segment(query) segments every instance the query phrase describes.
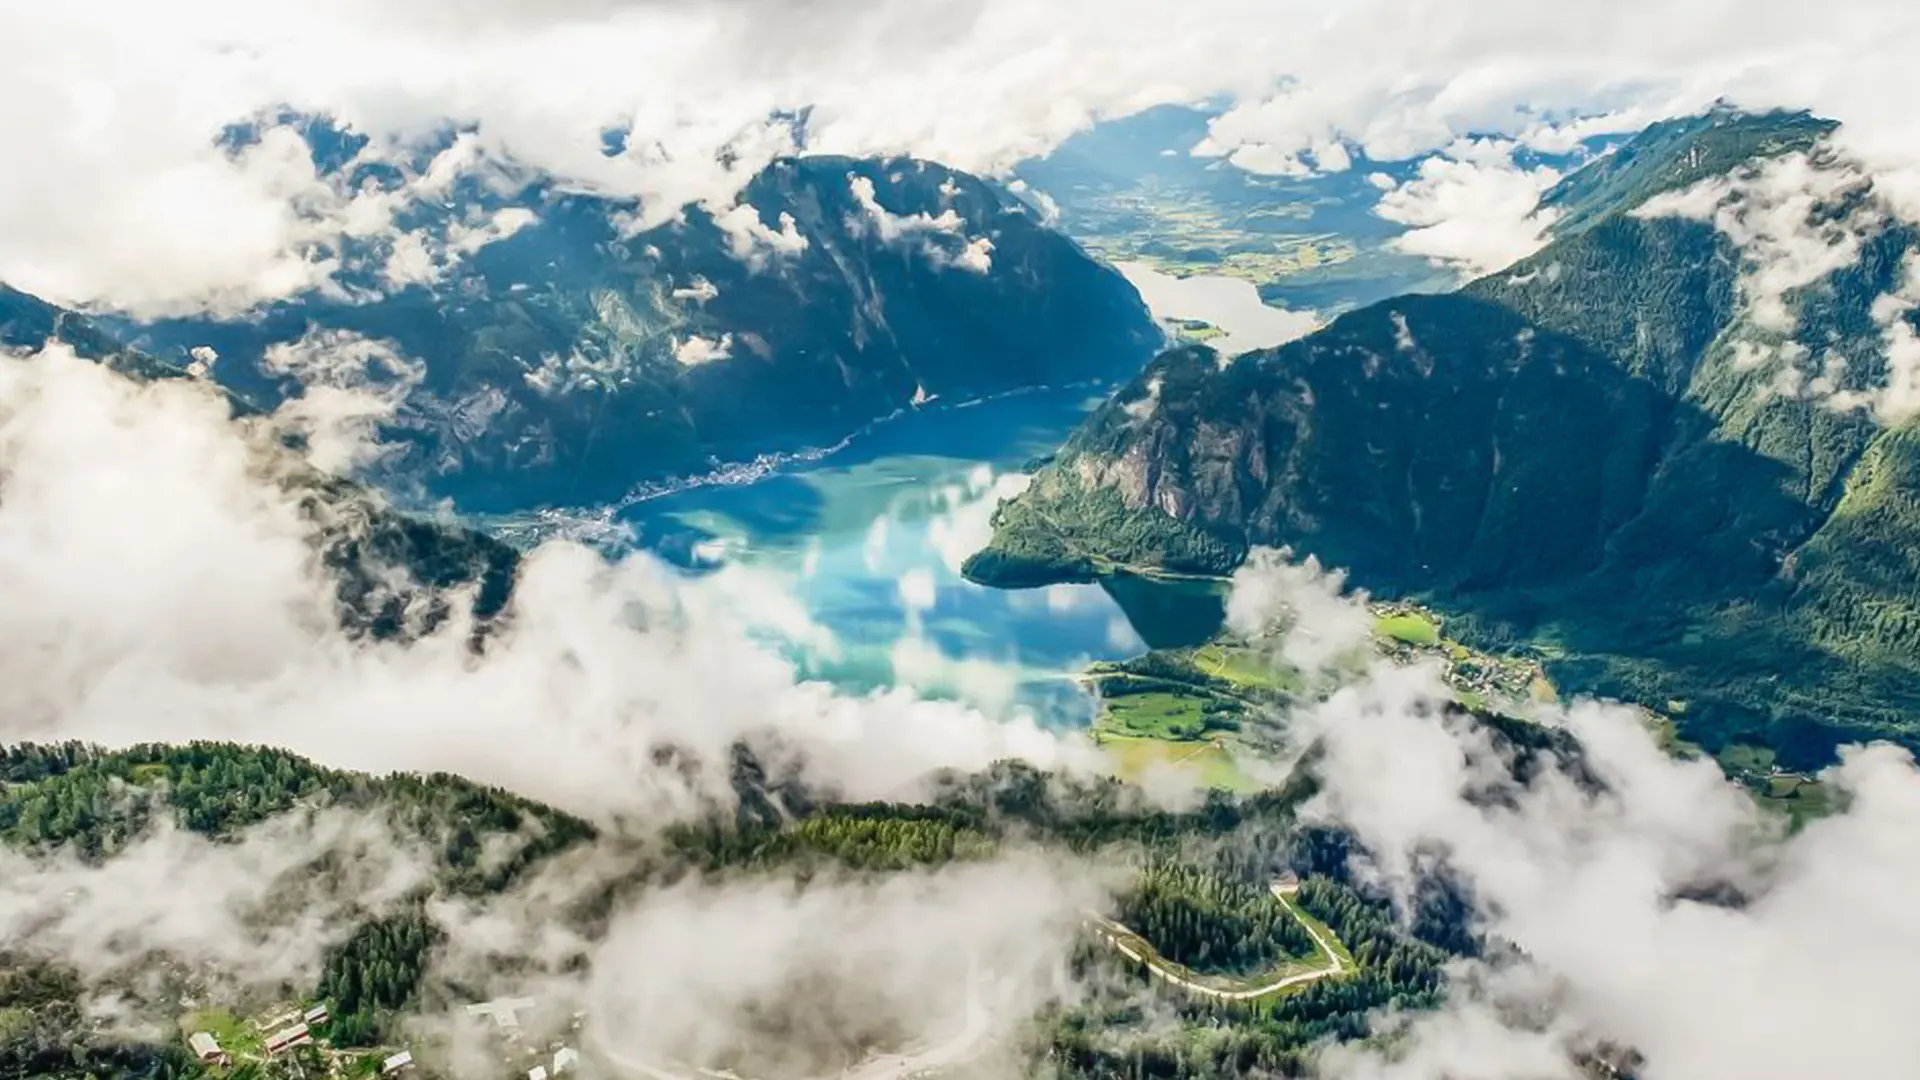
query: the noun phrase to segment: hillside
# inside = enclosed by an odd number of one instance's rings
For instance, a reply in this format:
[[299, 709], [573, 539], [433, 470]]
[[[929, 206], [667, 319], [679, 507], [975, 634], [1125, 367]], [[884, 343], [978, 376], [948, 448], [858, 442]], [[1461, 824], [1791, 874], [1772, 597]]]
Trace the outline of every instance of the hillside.
[[[310, 537], [316, 556], [334, 579], [339, 603], [336, 614], [347, 631], [383, 637], [433, 628], [448, 612], [440, 591], [460, 586], [477, 586], [473, 610], [488, 619], [505, 608], [520, 557], [514, 549], [480, 532], [449, 521], [417, 517], [397, 510], [387, 499], [363, 485], [316, 471], [291, 452], [271, 444], [265, 452], [277, 458], [267, 471], [293, 496], [312, 527]], [[36, 351], [56, 342], [135, 381], [192, 378], [187, 370], [120, 344], [86, 316], [0, 285], [0, 348]], [[263, 410], [236, 392], [226, 391], [228, 408], [239, 423], [259, 423]]]
[[[606, 834], [556, 811], [449, 776], [371, 776], [327, 769], [278, 750], [211, 744], [104, 749], [73, 744], [0, 748], [0, 855], [27, 896], [37, 875], [94, 888], [76, 865], [107, 879], [172, 829], [196, 839], [175, 848], [214, 865], [266, 838], [271, 857], [237, 858], [238, 871], [218, 878], [182, 864], [180, 875], [233, 893], [157, 896], [156, 914], [118, 928], [120, 963], [105, 971], [66, 964], [55, 939], [26, 938], [0, 951], [0, 1075], [201, 1077], [366, 1076], [399, 1047], [414, 1053], [417, 1076], [491, 1075], [494, 1063], [526, 1065], [550, 1050], [546, 1037], [485, 1045], [486, 1068], [448, 1054], [446, 1024], [406, 1022], [455, 1016], [472, 998], [471, 973], [452, 961], [463, 929], [498, 950], [549, 940], [521, 923], [544, 897], [570, 950], [562, 971], [584, 980], [607, 938], [609, 915], [697, 882], [752, 890], [771, 881], [789, 898], [855, 881], [908, 883], [942, 867], [962, 867], [1033, 845], [1135, 871], [1114, 881], [1126, 940], [1151, 951], [1153, 960], [1130, 959], [1108, 934], [1083, 933], [1066, 958], [1083, 994], [1036, 1017], [1012, 1051], [1069, 1077], [1112, 1075], [1122, 1064], [1147, 1077], [1238, 1074], [1251, 1066], [1298, 1076], [1320, 1039], [1361, 1035], [1369, 1009], [1435, 1005], [1449, 953], [1476, 948], [1448, 907], [1420, 911], [1410, 932], [1387, 899], [1348, 880], [1345, 841], [1323, 832], [1292, 830], [1291, 809], [1306, 790], [1212, 801], [1186, 814], [1155, 809], [1115, 782], [1084, 785], [1010, 764], [949, 780], [927, 805], [799, 803], [790, 811], [759, 813], [751, 767], [735, 774], [742, 808], [638, 838]], [[168, 931], [226, 903], [245, 914], [228, 932], [279, 941], [289, 927], [330, 936], [315, 969], [281, 985], [234, 986], [222, 966], [194, 953], [223, 945]], [[729, 1045], [714, 1063], [748, 1076], [781, 1075], [803, 1013], [839, 1014], [862, 995], [831, 972], [799, 971], [763, 1004], [767, 1046]], [[380, 858], [409, 844], [422, 875], [384, 902], [351, 886], [366, 829], [305, 834], [301, 823], [339, 811], [384, 824], [393, 839], [370, 850]], [[1246, 1000], [1223, 1000], [1167, 982], [1166, 963], [1211, 985], [1313, 966], [1327, 944], [1340, 970]], [[260, 1052], [260, 1018], [286, 1002], [331, 1007], [312, 1048], [279, 1057]], [[507, 952], [485, 976], [490, 985], [564, 997], [585, 990]], [[203, 1067], [185, 1052], [184, 1033], [201, 1025], [219, 1028], [235, 1062]], [[116, 1032], [93, 1023], [88, 1010], [104, 1001], [143, 1026]], [[867, 1049], [851, 1026], [835, 1030], [856, 1061]], [[538, 876], [550, 860], [575, 857], [565, 874]], [[587, 1048], [574, 1027], [553, 1037]], [[1299, 874], [1298, 892], [1268, 888]], [[470, 928], [445, 922], [490, 912]]]
[[[466, 214], [483, 210], [520, 226], [425, 281], [347, 280], [345, 295], [310, 294], [237, 320], [113, 321], [112, 330], [161, 359], [183, 364], [196, 346], [215, 350], [214, 376], [253, 399], [272, 405], [310, 375], [289, 343], [380, 341], [355, 381], [405, 398], [384, 437], [406, 448], [371, 477], [411, 496], [452, 497], [463, 511], [487, 512], [612, 502], [641, 485], [672, 481], [764, 455], [832, 445], [863, 426], [930, 396], [963, 399], [1027, 386], [1130, 377], [1153, 354], [1161, 336], [1132, 287], [994, 184], [925, 161], [807, 157], [776, 162], [748, 184], [741, 206], [719, 217], [689, 206], [680, 220], [632, 236], [621, 230], [627, 204], [532, 184], [506, 197], [479, 184], [453, 192]], [[461, 221], [433, 220], [420, 227], [460, 235]]]
[[[1813, 150], [1831, 125], [1802, 114], [1745, 115], [1722, 110], [1657, 126], [1547, 195], [1561, 215], [1553, 243], [1529, 259], [1449, 295], [1398, 298], [1349, 314], [1307, 339], [1221, 367], [1206, 349], [1169, 352], [1087, 421], [1023, 496], [1001, 507], [994, 543], [968, 566], [976, 580], [1020, 586], [1131, 569], [1225, 573], [1254, 545], [1286, 545], [1350, 570], [1359, 587], [1423, 599], [1455, 616], [1452, 626], [1485, 643], [1533, 643], [1560, 685], [1673, 709], [1688, 735], [1707, 745], [1765, 741], [1794, 763], [1824, 760], [1837, 740], [1877, 735], [1919, 740], [1920, 574], [1897, 537], [1914, 535], [1913, 432], [1844, 405], [1888, 380], [1876, 300], [1898, 290], [1912, 235], [1882, 219], [1864, 231], [1857, 259], [1777, 297], [1787, 326], [1754, 289], [1751, 256], [1708, 219], [1647, 211], [1649, 200], [1754, 162]], [[1808, 226], [1847, 220], [1872, 192], [1838, 184]]]

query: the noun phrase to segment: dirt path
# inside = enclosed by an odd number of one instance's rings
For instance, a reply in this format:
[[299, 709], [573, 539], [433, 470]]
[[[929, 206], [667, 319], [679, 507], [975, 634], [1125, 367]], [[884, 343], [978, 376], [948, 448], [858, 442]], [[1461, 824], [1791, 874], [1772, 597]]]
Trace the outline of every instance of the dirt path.
[[1291, 899], [1299, 886], [1275, 881], [1271, 887], [1272, 893], [1307, 932], [1326, 961], [1325, 966], [1304, 972], [1297, 972], [1268, 982], [1232, 989], [1210, 986], [1192, 979], [1156, 953], [1136, 949], [1129, 941], [1146, 943], [1144, 938], [1117, 922], [1104, 916], [1093, 915], [1096, 926], [1114, 947], [1130, 959], [1145, 965], [1152, 975], [1192, 993], [1217, 1000], [1236, 1001], [1251, 1000], [1294, 986], [1348, 973], [1356, 969], [1351, 963], [1343, 960], [1335, 945], [1295, 908]]

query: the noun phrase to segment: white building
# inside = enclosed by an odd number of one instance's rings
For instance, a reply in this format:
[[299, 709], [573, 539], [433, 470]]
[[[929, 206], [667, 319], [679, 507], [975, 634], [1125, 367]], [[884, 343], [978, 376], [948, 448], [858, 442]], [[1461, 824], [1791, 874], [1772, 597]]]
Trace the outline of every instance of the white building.
[[571, 1048], [563, 1046], [556, 1051], [553, 1060], [552, 1075], [558, 1077], [570, 1071], [578, 1064], [578, 1052]]
[[500, 1030], [509, 1032], [517, 1031], [519, 1024], [518, 1013], [532, 1010], [536, 1003], [532, 998], [503, 998], [486, 1002], [470, 1004], [465, 1008], [469, 1016], [490, 1016]]
[[413, 1059], [410, 1051], [403, 1050], [390, 1056], [383, 1061], [381, 1071], [382, 1075], [391, 1075], [413, 1065]]
[[189, 1036], [188, 1043], [197, 1060], [204, 1064], [225, 1063], [227, 1056], [219, 1046], [216, 1039], [208, 1032], [194, 1032]]
[[284, 1029], [268, 1037], [265, 1043], [265, 1049], [268, 1054], [275, 1055], [297, 1046], [308, 1044], [312, 1041], [308, 1026], [304, 1022]]

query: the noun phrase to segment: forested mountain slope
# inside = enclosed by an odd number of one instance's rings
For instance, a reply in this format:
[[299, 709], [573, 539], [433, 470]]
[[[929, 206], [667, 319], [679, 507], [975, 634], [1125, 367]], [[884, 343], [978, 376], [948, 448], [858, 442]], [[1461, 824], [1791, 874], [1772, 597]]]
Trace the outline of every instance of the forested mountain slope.
[[[995, 543], [969, 566], [976, 579], [1012, 585], [1093, 575], [1118, 566], [1221, 573], [1254, 544], [1289, 545], [1351, 570], [1358, 586], [1430, 599], [1484, 640], [1540, 643], [1562, 684], [1671, 708], [1696, 739], [1768, 741], [1799, 762], [1823, 759], [1837, 739], [1885, 735], [1920, 739], [1920, 574], [1904, 538], [1920, 535], [1913, 493], [1915, 434], [1875, 391], [1889, 384], [1888, 346], [1907, 316], [1896, 305], [1914, 236], [1894, 219], [1874, 213], [1870, 184], [1847, 179], [1819, 143], [1831, 125], [1801, 114], [1715, 113], [1656, 126], [1618, 153], [1565, 180], [1545, 201], [1559, 216], [1555, 241], [1528, 260], [1449, 295], [1396, 298], [1350, 314], [1309, 338], [1220, 367], [1205, 349], [1170, 352], [1087, 421], [1023, 496], [1001, 507]], [[1775, 290], [1757, 269], [1768, 223], [1793, 226], [1858, 248], [1854, 258]], [[1822, 198], [1782, 212], [1772, 201], [1776, 165], [1822, 182]], [[1702, 194], [1727, 196], [1711, 214], [1687, 208]]]
[[[447, 521], [418, 517], [396, 510], [384, 497], [360, 484], [310, 468], [292, 446], [274, 442], [275, 433], [267, 430], [261, 452], [272, 460], [267, 470], [296, 501], [310, 524], [314, 555], [333, 579], [339, 602], [336, 615], [349, 632], [388, 636], [430, 628], [448, 614], [442, 589], [473, 586], [475, 614], [489, 618], [504, 609], [520, 557], [512, 548], [484, 534]], [[187, 370], [122, 345], [86, 316], [0, 285], [0, 347], [28, 354], [58, 343], [135, 381], [195, 378]], [[229, 411], [242, 424], [266, 424], [263, 411], [245, 397], [225, 390]], [[7, 476], [0, 472], [0, 500], [5, 498]]]
[[924, 161], [806, 157], [776, 162], [750, 182], [739, 206], [719, 216], [688, 206], [679, 220], [634, 235], [622, 224], [630, 205], [532, 183], [507, 196], [478, 183], [455, 186], [442, 219], [419, 222], [423, 233], [471, 234], [462, 214], [516, 226], [450, 266], [414, 273], [389, 254], [383, 274], [366, 271], [331, 294], [312, 293], [239, 319], [115, 320], [114, 330], [158, 357], [183, 364], [196, 346], [215, 350], [214, 377], [257, 400], [272, 404], [320, 374], [294, 345], [360, 348], [365, 370], [348, 376], [403, 398], [385, 436], [403, 448], [375, 477], [411, 494], [453, 498], [464, 511], [605, 503], [634, 489], [774, 453], [831, 445], [864, 425], [930, 396], [970, 397], [1037, 385], [1132, 376], [1161, 344], [1160, 333], [1131, 285], [994, 184]]
[[[1458, 910], [1438, 896], [1403, 922], [1387, 897], [1349, 880], [1347, 840], [1323, 831], [1293, 829], [1292, 811], [1307, 787], [1234, 800], [1220, 795], [1187, 813], [1158, 809], [1114, 781], [1078, 782], [1009, 764], [946, 780], [928, 804], [838, 803], [816, 797], [769, 809], [748, 766], [734, 773], [738, 807], [640, 837], [601, 831], [561, 812], [450, 776], [373, 776], [327, 769], [280, 750], [214, 744], [107, 749], [66, 744], [0, 747], [0, 855], [27, 896], [38, 877], [88, 884], [172, 836], [192, 859], [214, 863], [248, 850], [271, 852], [227, 879], [194, 874], [235, 894], [167, 893], [148, 905], [173, 914], [123, 929], [125, 963], [107, 972], [70, 965], [51, 940], [11, 941], [0, 957], [0, 1071], [9, 1076], [217, 1077], [298, 1075], [283, 1061], [204, 1067], [187, 1056], [179, 1012], [244, 1014], [276, 1000], [327, 1003], [332, 1016], [314, 1027], [330, 1058], [304, 1074], [362, 1075], [401, 1045], [413, 1051], [420, 1076], [489, 1075], [449, 1061], [444, 1025], [407, 1023], [456, 1015], [478, 993], [455, 945], [506, 950], [485, 981], [547, 995], [581, 992], [534, 966], [515, 968], [513, 948], [537, 948], [514, 913], [534, 895], [557, 899], [553, 941], [568, 945], [567, 972], [582, 977], [608, 935], [610, 915], [694, 884], [777, 882], [790, 897], [855, 881], [904, 883], [1037, 844], [1066, 861], [1094, 857], [1118, 871], [1138, 860], [1144, 875], [1115, 874], [1116, 906], [1145, 941], [1223, 972], [1312, 950], [1266, 890], [1277, 874], [1305, 875], [1297, 902], [1343, 941], [1355, 970], [1268, 1000], [1228, 1006], [1167, 987], [1091, 933], [1070, 951], [1071, 973], [1086, 992], [1035, 1017], [1011, 1051], [1068, 1077], [1237, 1075], [1251, 1068], [1301, 1076], [1321, 1039], [1364, 1035], [1370, 1009], [1435, 1005], [1449, 954], [1476, 949]], [[203, 940], [164, 933], [226, 903], [249, 912], [230, 930], [271, 939], [328, 926], [334, 940], [289, 984], [236, 988], [195, 949]], [[418, 872], [401, 893], [377, 898], [350, 889], [361, 848], [367, 857], [396, 861]], [[806, 972], [778, 998], [806, 1011], [838, 1007], [833, 973]], [[792, 1034], [774, 1027], [766, 1046], [728, 1046], [746, 1076], [761, 1076], [755, 1057], [779, 1062]], [[89, 1015], [105, 1001], [142, 1026], [108, 1031]], [[351, 830], [302, 827], [328, 815], [360, 823]]]

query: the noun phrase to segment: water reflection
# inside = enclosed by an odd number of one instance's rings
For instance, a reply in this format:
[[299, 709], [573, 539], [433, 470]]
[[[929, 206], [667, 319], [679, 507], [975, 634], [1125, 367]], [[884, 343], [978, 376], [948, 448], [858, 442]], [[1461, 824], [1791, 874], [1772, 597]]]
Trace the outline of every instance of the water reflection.
[[746, 485], [691, 490], [633, 506], [623, 516], [641, 543], [696, 568], [744, 568], [775, 580], [831, 638], [832, 645], [775, 634], [809, 673], [859, 691], [907, 684], [924, 693], [963, 699], [993, 712], [1029, 708], [1049, 723], [1079, 724], [1090, 717], [1090, 701], [1071, 676], [1092, 660], [1124, 658], [1154, 646], [1194, 643], [1218, 628], [1223, 607], [1219, 591], [1203, 583], [1170, 585], [1138, 579], [1020, 591], [991, 590], [968, 582], [957, 572], [965, 557], [987, 541], [993, 507], [1023, 484], [1020, 466], [1057, 445], [1101, 396], [1080, 389], [1002, 399], [973, 407], [924, 409], [885, 426], [830, 458]]

